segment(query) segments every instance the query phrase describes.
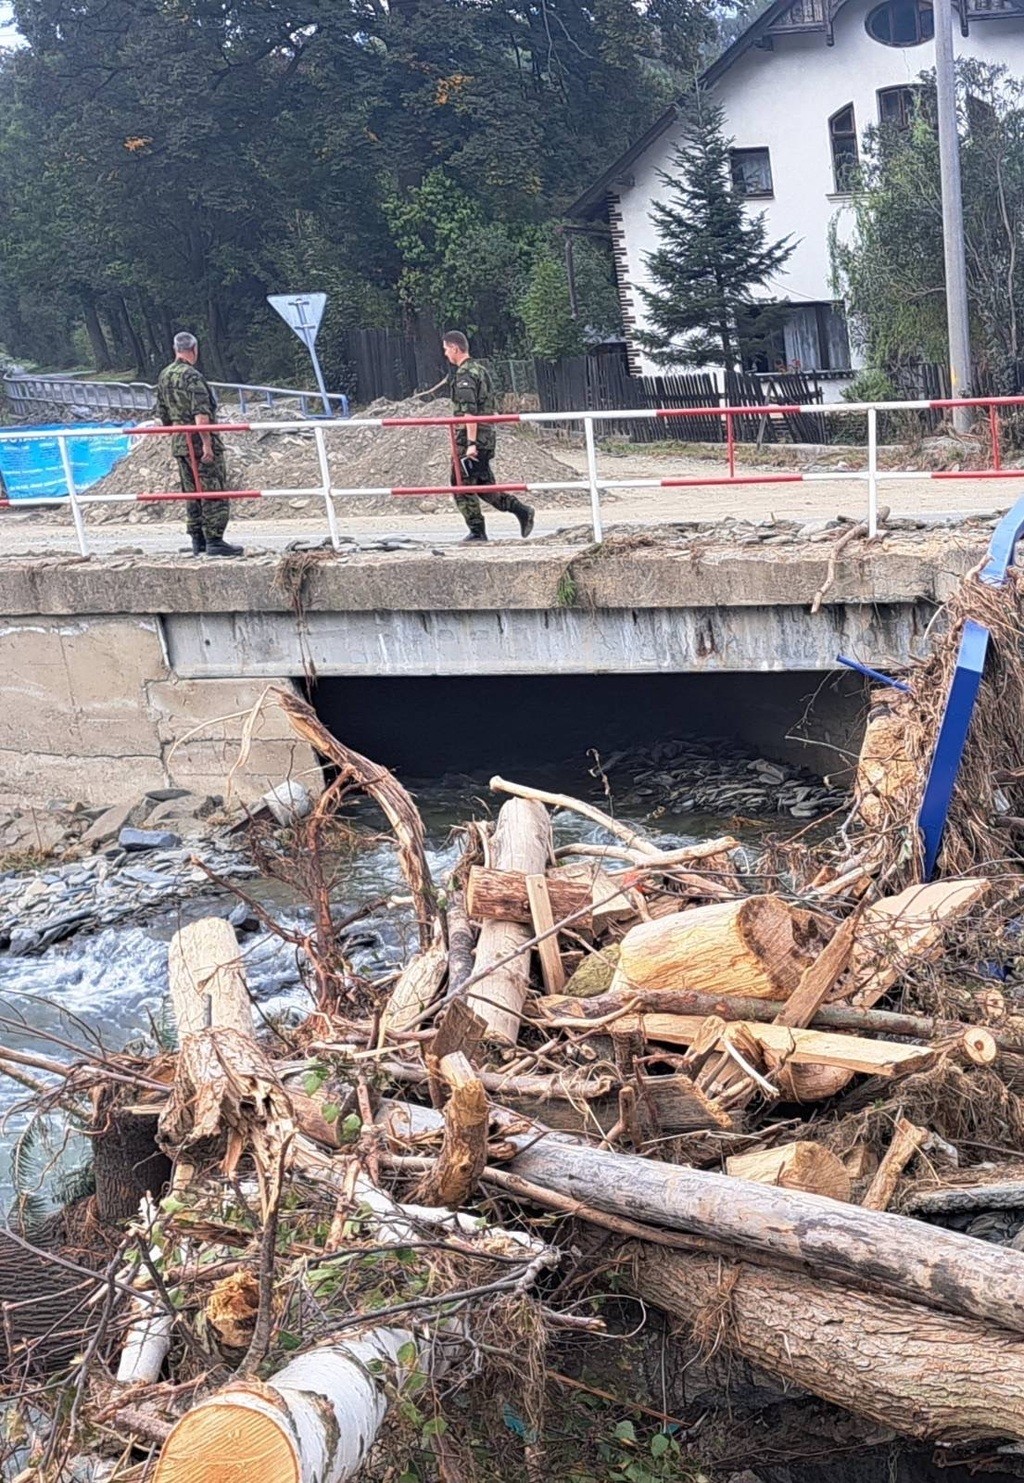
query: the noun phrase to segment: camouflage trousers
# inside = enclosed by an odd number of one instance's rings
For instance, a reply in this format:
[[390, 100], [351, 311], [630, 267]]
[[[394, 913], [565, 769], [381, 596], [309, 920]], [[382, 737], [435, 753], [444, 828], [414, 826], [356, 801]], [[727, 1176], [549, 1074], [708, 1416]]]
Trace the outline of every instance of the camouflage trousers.
[[[481, 492], [470, 494], [457, 494], [453, 496], [456, 505], [472, 534], [485, 534], [485, 523], [481, 500], [500, 512], [515, 514], [519, 501], [507, 492], [483, 493], [483, 487], [495, 484], [495, 479], [491, 464], [492, 454], [478, 453], [476, 460], [476, 473], [469, 478], [460, 468], [461, 482]], [[454, 467], [451, 472], [451, 483], [456, 484], [456, 472]]]
[[[228, 500], [203, 499], [188, 501], [186, 505], [187, 532], [189, 536], [204, 536], [208, 539], [222, 538], [228, 524], [230, 505]], [[200, 488], [203, 492], [224, 490], [227, 484], [226, 463], [223, 453], [217, 453], [212, 463], [199, 465]], [[182, 492], [193, 492], [196, 488], [191, 461], [187, 455], [179, 455], [177, 459]]]

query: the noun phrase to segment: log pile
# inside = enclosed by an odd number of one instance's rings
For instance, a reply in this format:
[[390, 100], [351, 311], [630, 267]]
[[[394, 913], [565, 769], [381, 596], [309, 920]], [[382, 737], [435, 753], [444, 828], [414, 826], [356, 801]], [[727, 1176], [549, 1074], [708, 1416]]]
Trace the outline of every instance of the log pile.
[[[149, 1455], [155, 1483], [206, 1477], [236, 1483], [400, 1475], [403, 1418], [442, 1479], [464, 1476], [445, 1452], [445, 1386], [464, 1387], [474, 1366], [502, 1363], [522, 1388], [524, 1478], [547, 1477], [540, 1434], [544, 1346], [558, 1329], [597, 1331], [601, 1318], [580, 1316], [574, 1279], [555, 1286], [545, 1273], [588, 1261], [715, 1351], [731, 1352], [772, 1376], [892, 1433], [976, 1450], [1024, 1442], [1024, 1251], [970, 1233], [980, 1212], [1024, 1212], [1024, 1173], [1010, 1156], [1023, 1131], [1024, 1016], [979, 970], [982, 937], [1008, 893], [980, 874], [891, 891], [853, 867], [801, 888], [742, 874], [735, 840], [726, 837], [668, 851], [586, 803], [494, 779], [496, 825], [467, 828], [462, 858], [441, 891], [429, 877], [414, 803], [393, 778], [338, 746], [294, 697], [295, 725], [386, 808], [408, 879], [420, 946], [382, 994], [329, 965], [330, 910], [317, 917], [316, 1009], [298, 1028], [266, 1027], [252, 1011], [237, 941], [226, 922], [200, 921], [177, 932], [168, 953], [177, 1050], [146, 1060], [83, 1054], [64, 1084], [70, 1102], [92, 1093], [97, 1157], [121, 1119], [151, 1130], [139, 1188], [121, 1181], [133, 1216], [105, 1224], [105, 1258], [60, 1265], [34, 1311], [0, 1262], [4, 1380], [13, 1407], [32, 1417], [39, 1373], [65, 1364], [71, 1398], [54, 1415], [66, 1450]], [[575, 808], [602, 831], [602, 842], [559, 849], [552, 815]], [[16, 1248], [23, 1273], [45, 1270], [48, 1251], [31, 1243]], [[33, 1058], [0, 1047], [0, 1068], [24, 1077]], [[309, 841], [325, 839], [330, 792]], [[72, 1340], [55, 1343], [62, 1302]]]

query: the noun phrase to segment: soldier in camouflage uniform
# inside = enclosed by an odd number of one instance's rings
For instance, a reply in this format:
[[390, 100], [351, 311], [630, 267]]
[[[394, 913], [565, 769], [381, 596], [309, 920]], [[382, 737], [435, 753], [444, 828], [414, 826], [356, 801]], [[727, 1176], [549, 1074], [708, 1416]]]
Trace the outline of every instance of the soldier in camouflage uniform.
[[[207, 432], [204, 426], [216, 422], [217, 401], [214, 392], [197, 366], [198, 342], [191, 333], [181, 332], [174, 337], [175, 360], [159, 374], [156, 389], [157, 408], [163, 425], [196, 424], [201, 430], [195, 434], [175, 433], [170, 441], [178, 465], [181, 490], [186, 493], [197, 491], [196, 476], [198, 472], [198, 491], [226, 490], [227, 480], [223, 441], [218, 434]], [[187, 501], [187, 529], [194, 555], [238, 556], [243, 548], [227, 544], [223, 539], [229, 516], [229, 500], [196, 499]]]
[[[465, 484], [474, 488], [474, 494], [455, 494], [455, 502], [469, 529], [465, 542], [486, 542], [487, 537], [481, 499], [498, 511], [510, 513], [517, 518], [523, 538], [532, 532], [535, 517], [534, 510], [509, 493], [483, 493], [483, 487], [495, 484], [492, 466], [496, 443], [495, 425], [486, 423], [480, 426], [471, 422], [457, 426], [455, 432], [460, 467], [452, 469], [451, 484]], [[455, 416], [486, 416], [495, 414], [495, 398], [490, 376], [485, 366], [471, 357], [467, 338], [461, 331], [450, 331], [443, 338], [443, 352], [451, 367], [447, 380]]]

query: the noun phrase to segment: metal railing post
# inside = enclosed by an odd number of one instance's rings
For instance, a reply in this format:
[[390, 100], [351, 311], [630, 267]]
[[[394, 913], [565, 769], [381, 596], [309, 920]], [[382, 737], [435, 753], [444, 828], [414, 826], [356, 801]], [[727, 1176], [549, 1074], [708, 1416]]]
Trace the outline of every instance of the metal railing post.
[[314, 427], [314, 434], [326, 513], [332, 545], [336, 551], [340, 549], [340, 544], [332, 495], [329, 464], [322, 425], [318, 424]]
[[598, 482], [593, 419], [589, 414], [584, 414], [584, 425], [588, 480], [591, 504], [593, 534], [595, 543], [600, 544], [603, 539], [600, 504], [600, 490]]
[[77, 492], [66, 437], [60, 433], [57, 440], [64, 474], [67, 486], [72, 515], [80, 552], [84, 557], [90, 553], [82, 513], [77, 498]]
[[877, 407], [869, 407], [868, 415], [868, 537], [873, 538], [877, 535], [878, 515], [878, 454], [877, 431]]
[[726, 425], [727, 457], [729, 475], [730, 479], [735, 477], [735, 434], [733, 414], [727, 411], [725, 415]]

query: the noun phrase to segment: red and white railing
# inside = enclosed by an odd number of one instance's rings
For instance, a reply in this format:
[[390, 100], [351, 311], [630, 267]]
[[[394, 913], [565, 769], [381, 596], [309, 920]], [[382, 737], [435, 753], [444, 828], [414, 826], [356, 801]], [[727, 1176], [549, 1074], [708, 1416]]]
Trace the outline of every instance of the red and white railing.
[[[737, 406], [594, 411], [505, 413], [479, 417], [427, 416], [420, 418], [351, 418], [329, 422], [253, 421], [214, 425], [205, 430], [225, 434], [303, 432], [314, 438], [320, 481], [309, 487], [230, 490], [195, 494], [177, 490], [141, 491], [133, 496], [91, 493], [77, 489], [68, 448], [69, 440], [79, 437], [125, 436], [123, 427], [70, 429], [57, 432], [0, 428], [0, 440], [57, 440], [68, 494], [0, 500], [0, 507], [66, 506], [70, 509], [80, 551], [85, 556], [89, 551], [84, 515], [91, 505], [217, 499], [241, 499], [321, 497], [333, 547], [339, 549], [336, 501], [362, 496], [425, 497], [461, 494], [468, 486], [463, 483], [410, 486], [338, 486], [332, 482], [326, 444], [327, 435], [343, 439], [350, 429], [432, 427], [449, 429], [454, 475], [460, 477], [454, 429], [468, 423], [493, 425], [582, 423], [586, 454], [586, 476], [553, 481], [501, 483], [486, 486], [488, 491], [541, 495], [548, 491], [574, 489], [589, 492], [594, 541], [602, 541], [601, 490], [612, 489], [726, 488], [730, 486], [854, 482], [866, 484], [868, 534], [877, 533], [879, 488], [890, 480], [1024, 480], [1024, 470], [1005, 469], [1001, 460], [999, 410], [1024, 407], [1024, 395], [899, 402]], [[672, 420], [713, 416], [725, 419], [725, 473], [659, 478], [599, 476], [594, 428], [600, 423], [655, 419]], [[772, 418], [812, 414], [819, 417], [861, 415], [867, 418], [867, 461], [865, 469], [829, 471], [737, 472], [735, 418]], [[880, 470], [878, 466], [878, 413], [947, 411], [963, 406], [986, 413], [991, 461], [988, 468], [967, 470]], [[132, 437], [161, 437], [196, 428], [143, 426], [127, 429]]]

